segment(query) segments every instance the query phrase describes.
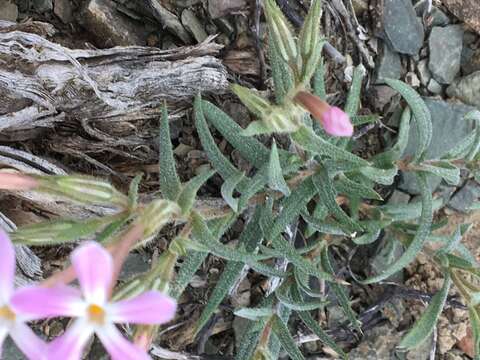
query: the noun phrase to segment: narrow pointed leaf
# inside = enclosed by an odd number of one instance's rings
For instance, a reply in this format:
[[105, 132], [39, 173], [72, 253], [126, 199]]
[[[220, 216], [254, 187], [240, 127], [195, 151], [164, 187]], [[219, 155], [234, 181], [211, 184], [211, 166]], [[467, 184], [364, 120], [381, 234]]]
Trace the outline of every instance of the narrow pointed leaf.
[[336, 191], [343, 194], [350, 196], [354, 195], [362, 198], [376, 200], [383, 200], [380, 194], [379, 194], [370, 187], [352, 180], [344, 176], [339, 178], [334, 184]]
[[365, 67], [361, 64], [356, 66], [353, 73], [352, 83], [348, 94], [346, 103], [344, 111], [351, 117], [354, 117], [357, 113], [360, 103], [361, 86], [364, 77], [366, 73]]
[[[332, 349], [343, 359], [347, 359], [349, 357], [345, 353], [326, 332], [322, 329], [318, 323], [312, 316], [308, 311], [299, 311], [298, 314], [303, 323], [315, 334], [319, 337], [320, 341]], [[297, 288], [292, 291], [293, 298], [298, 302], [302, 301], [302, 298]]]
[[[217, 283], [199, 319], [196, 324], [197, 332], [205, 326], [205, 325], [240, 277], [245, 266], [243, 262], [239, 262], [229, 261], [226, 265], [224, 270]], [[263, 212], [261, 208], [257, 208], [251, 220], [242, 233], [239, 240], [239, 247], [243, 246], [248, 253], [254, 252], [262, 240], [260, 225], [260, 218]]]
[[299, 349], [293, 338], [290, 333], [287, 327], [280, 318], [276, 315], [274, 315], [271, 320], [272, 329], [275, 334], [278, 338], [281, 344], [283, 349], [285, 350], [292, 360], [303, 360], [305, 359]]
[[321, 156], [326, 156], [332, 159], [339, 160], [345, 160], [361, 167], [370, 165], [369, 162], [353, 154], [330, 143], [318, 136], [310, 129], [303, 126], [296, 132], [292, 134], [293, 140], [303, 148], [308, 151]]
[[225, 179], [225, 181], [221, 187], [221, 193], [223, 198], [230, 207], [231, 207], [233, 211], [238, 212], [238, 206], [239, 200], [233, 196], [236, 188], [241, 181], [245, 179], [245, 177], [242, 173], [239, 177], [238, 174]]
[[360, 173], [369, 179], [377, 183], [384, 185], [392, 185], [395, 177], [398, 173], [398, 167], [394, 166], [385, 169], [374, 167], [368, 166], [360, 169]]
[[277, 148], [276, 143], [274, 142], [271, 150], [269, 163], [268, 170], [268, 184], [271, 189], [279, 191], [287, 196], [290, 194], [290, 190], [283, 176], [283, 175]]
[[356, 231], [362, 231], [362, 228], [359, 224], [349, 217], [337, 203], [336, 200], [336, 192], [334, 188], [328, 173], [325, 167], [321, 166], [315, 178], [316, 180], [314, 184], [320, 197], [322, 201], [332, 214], [349, 233], [352, 233]]
[[194, 103], [195, 122], [197, 130], [202, 146], [214, 168], [216, 169], [224, 180], [230, 178], [238, 177], [242, 176], [241, 171], [236, 168], [221, 152], [214, 140], [209, 129], [203, 113], [201, 97], [197, 96]]
[[422, 200], [421, 215], [419, 222], [419, 227], [414, 238], [406, 250], [399, 259], [392, 264], [386, 269], [382, 273], [365, 280], [361, 283], [369, 284], [381, 281], [398, 272], [412, 262], [423, 247], [425, 241], [430, 233], [433, 218], [432, 195], [424, 174], [420, 173], [416, 173], [417, 181], [420, 187]]
[[259, 318], [269, 317], [273, 315], [273, 309], [270, 307], [265, 307], [261, 308], [255, 307], [257, 308], [241, 308], [234, 311], [235, 315], [240, 317], [255, 321], [261, 319]]
[[196, 196], [198, 191], [203, 184], [216, 172], [212, 170], [208, 170], [210, 171], [205, 171], [191, 179], [184, 185], [182, 190], [178, 198], [177, 202], [181, 209], [183, 215], [188, 215], [195, 201]]
[[[335, 295], [344, 313], [351, 324], [359, 333], [362, 333], [362, 330], [357, 319], [357, 316], [353, 310], [350, 304], [347, 293], [342, 285], [335, 283], [330, 284], [331, 288]], [[328, 247], [326, 247], [322, 250], [321, 257], [323, 266], [326, 272], [331, 273], [329, 274], [334, 275], [334, 270], [331, 264], [328, 251]]]
[[451, 282], [449, 274], [447, 274], [444, 280], [444, 283], [440, 291], [438, 291], [432, 299], [426, 310], [422, 314], [420, 318], [416, 321], [414, 325], [401, 341], [399, 347], [407, 349], [411, 349], [416, 347], [423, 343], [432, 333], [440, 316], [446, 301]]
[[438, 176], [442, 178], [450, 185], [457, 185], [460, 181], [460, 169], [455, 166], [447, 161], [437, 161], [437, 162], [425, 164], [425, 162], [417, 166], [418, 170], [430, 173], [434, 175]]
[[170, 134], [170, 130], [166, 106], [162, 106], [162, 114], [160, 124], [160, 128], [159, 149], [160, 153], [159, 158], [159, 165], [160, 169], [159, 174], [160, 189], [165, 198], [174, 201], [180, 192], [181, 184], [176, 170]]
[[418, 138], [418, 143], [414, 159], [416, 162], [423, 156], [430, 144], [432, 136], [432, 127], [431, 114], [421, 96], [410, 86], [399, 80], [389, 79], [385, 79], [386, 84], [393, 88], [395, 90], [399, 92], [406, 101], [410, 107], [416, 122], [416, 126]]

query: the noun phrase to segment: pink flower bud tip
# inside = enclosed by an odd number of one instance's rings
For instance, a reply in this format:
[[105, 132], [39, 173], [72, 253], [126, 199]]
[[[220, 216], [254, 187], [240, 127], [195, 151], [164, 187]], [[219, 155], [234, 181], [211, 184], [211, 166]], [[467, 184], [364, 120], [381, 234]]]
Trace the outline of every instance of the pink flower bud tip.
[[318, 97], [305, 91], [299, 91], [295, 97], [295, 101], [302, 105], [307, 111], [311, 113], [316, 120], [320, 122], [327, 134], [334, 136], [349, 137], [353, 135], [353, 126], [347, 114], [337, 107], [333, 107]]
[[20, 191], [25, 190], [30, 190], [34, 189], [40, 185], [37, 180], [30, 176], [18, 173], [4, 172], [0, 172], [0, 189], [9, 190], [16, 190]]
[[347, 114], [338, 107], [330, 107], [330, 109], [323, 114], [323, 127], [327, 133], [333, 136], [346, 137], [351, 137], [353, 134], [353, 126]]

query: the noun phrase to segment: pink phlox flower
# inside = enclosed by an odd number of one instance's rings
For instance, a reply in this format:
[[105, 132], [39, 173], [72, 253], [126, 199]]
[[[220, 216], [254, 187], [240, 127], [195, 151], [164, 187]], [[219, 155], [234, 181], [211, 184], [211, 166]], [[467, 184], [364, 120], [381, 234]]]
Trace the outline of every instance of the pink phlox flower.
[[353, 135], [353, 126], [348, 116], [344, 111], [337, 107], [330, 107], [327, 111], [323, 113], [323, 122], [322, 122], [325, 132], [333, 136], [344, 137], [349, 137]]
[[[47, 344], [33, 333], [34, 332], [24, 323], [33, 319], [24, 313], [12, 303], [12, 299], [21, 289], [14, 291], [15, 259], [15, 252], [14, 247], [6, 233], [0, 229], [0, 359], [1, 357], [1, 350], [3, 342], [9, 334], [19, 349], [31, 360], [35, 360], [46, 359], [47, 348]], [[29, 301], [35, 301], [34, 298]]]
[[309, 112], [313, 115], [313, 116], [322, 126], [328, 135], [341, 137], [350, 137], [353, 135], [354, 129], [349, 117], [344, 111], [337, 107], [333, 107], [319, 97], [304, 91], [299, 91], [295, 96], [294, 100], [305, 108]]
[[150, 359], [146, 352], [127, 340], [116, 327], [115, 323], [154, 324], [160, 324], [168, 322], [174, 317], [176, 309], [176, 303], [170, 298], [156, 291], [148, 291], [136, 297], [116, 302], [109, 302], [109, 293], [114, 280], [114, 266], [112, 256], [101, 246], [94, 242], [90, 242], [74, 250], [71, 260], [79, 282], [81, 290], [67, 286], [61, 286], [52, 288], [38, 287], [25, 288], [14, 297], [13, 301], [15, 305], [33, 316], [44, 317], [63, 316], [77, 318], [61, 337], [54, 340], [49, 346], [49, 360], [76, 360], [81, 359], [83, 349], [92, 335], [96, 334], [113, 360], [133, 360]]

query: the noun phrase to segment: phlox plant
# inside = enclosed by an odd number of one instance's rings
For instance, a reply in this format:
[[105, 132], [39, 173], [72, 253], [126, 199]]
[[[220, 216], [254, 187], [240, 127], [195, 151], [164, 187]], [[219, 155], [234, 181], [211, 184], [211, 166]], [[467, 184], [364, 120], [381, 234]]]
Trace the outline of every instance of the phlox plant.
[[[442, 199], [434, 197], [428, 183], [429, 177], [439, 177], [452, 186], [460, 182], [460, 168], [477, 178], [480, 143], [480, 112], [469, 113], [466, 118], [476, 124], [474, 131], [462, 142], [438, 159], [425, 158], [432, 136], [431, 115], [422, 98], [408, 84], [387, 78], [385, 83], [402, 95], [404, 102], [396, 142], [388, 149], [367, 159], [352, 153], [354, 128], [379, 120], [377, 116], [358, 115], [364, 69], [362, 65], [356, 66], [343, 109], [327, 104], [324, 82], [324, 68], [321, 53], [324, 41], [320, 35], [321, 0], [313, 0], [300, 34], [295, 34], [274, 0], [264, 0], [269, 39], [268, 50], [273, 81], [273, 99], [262, 97], [253, 89], [232, 84], [232, 90], [256, 119], [244, 129], [217, 106], [197, 95], [193, 108], [196, 130], [212, 168], [182, 183], [177, 173], [166, 108], [160, 122], [159, 186], [161, 195], [148, 203], [138, 202], [139, 176], [133, 180], [126, 196], [106, 181], [80, 175], [50, 176], [0, 172], [0, 189], [34, 191], [83, 204], [107, 206], [115, 210], [108, 215], [84, 220], [62, 219], [21, 227], [10, 235], [15, 244], [54, 246], [94, 237], [98, 244], [87, 243], [73, 251], [72, 266], [42, 284], [17, 291], [11, 306], [19, 306], [22, 322], [40, 317], [65, 316], [77, 318], [63, 340], [54, 340], [46, 352], [76, 359], [86, 340], [95, 332], [113, 357], [121, 348], [134, 356], [139, 347], [147, 350], [157, 335], [158, 325], [172, 318], [175, 307], [173, 301], [157, 293], [165, 293], [178, 300], [208, 255], [225, 260], [225, 266], [195, 326], [197, 334], [202, 330], [227, 296], [235, 293], [237, 285], [249, 271], [263, 277], [268, 285], [264, 298], [250, 307], [234, 309], [234, 315], [251, 320], [236, 349], [235, 360], [278, 359], [282, 350], [295, 360], [304, 358], [289, 324], [300, 321], [341, 358], [348, 358], [346, 352], [323, 327], [312, 311], [327, 308], [332, 297], [340, 307], [350, 330], [362, 335], [362, 325], [351, 305], [347, 280], [336, 274], [332, 248], [343, 245], [358, 247], [374, 244], [386, 233], [388, 243], [400, 242], [405, 251], [378, 274], [370, 269], [350, 280], [365, 286], [384, 282], [413, 262], [421, 251], [444, 273], [443, 286], [433, 297], [420, 317], [397, 346], [402, 349], [412, 349], [424, 342], [433, 332], [451, 287], [455, 286], [469, 310], [476, 354], [480, 354], [480, 289], [477, 284], [480, 271], [475, 259], [460, 241], [470, 226], [464, 223], [450, 236], [438, 236], [433, 232], [449, 222], [434, 220], [434, 211], [443, 205]], [[116, 286], [114, 281], [128, 252], [152, 240], [166, 223], [175, 223], [178, 231], [150, 270]], [[378, 190], [393, 184], [400, 171], [414, 175], [420, 190], [417, 200], [401, 205], [387, 205]], [[215, 207], [197, 200], [197, 191], [215, 174], [224, 181], [219, 190], [225, 206]], [[248, 173], [239, 169], [221, 152], [211, 133], [212, 126], [252, 167]], [[234, 249], [219, 240], [238, 218], [246, 223]], [[141, 323], [134, 328], [133, 339], [137, 347], [133, 349], [112, 325], [117, 322]], [[95, 280], [82, 264], [96, 256], [105, 273]], [[412, 133], [416, 137], [414, 155], [404, 155]], [[29, 298], [54, 299], [49, 306], [29, 303]], [[81, 290], [61, 287], [73, 280], [77, 275]], [[139, 306], [159, 311], [149, 320]], [[18, 335], [22, 330], [11, 328], [10, 333], [15, 341]], [[0, 319], [7, 319], [11, 313], [0, 309]], [[279, 135], [286, 146], [280, 148], [275, 140]], [[73, 344], [70, 356], [66, 350], [65, 342]], [[303, 245], [294, 239], [304, 239]]]

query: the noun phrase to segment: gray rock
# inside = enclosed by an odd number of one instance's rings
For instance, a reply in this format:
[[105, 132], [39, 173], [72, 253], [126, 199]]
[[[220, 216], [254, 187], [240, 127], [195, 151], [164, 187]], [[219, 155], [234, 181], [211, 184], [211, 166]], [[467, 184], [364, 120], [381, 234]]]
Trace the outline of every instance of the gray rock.
[[440, 83], [445, 84], [449, 84], [454, 80], [455, 76], [459, 73], [461, 61], [461, 57], [463, 45], [463, 28], [459, 25], [452, 25], [445, 27], [434, 27], [430, 35], [429, 42], [430, 55], [429, 64], [429, 68], [434, 78]]
[[[370, 261], [370, 265], [372, 273], [372, 275], [381, 274], [388, 268], [398, 259], [399, 259], [404, 252], [404, 248], [402, 244], [398, 241], [390, 231], [387, 231], [382, 239], [379, 243], [376, 254], [374, 255]], [[404, 280], [403, 272], [397, 272], [386, 279], [386, 281], [393, 282], [401, 284]]]
[[0, 20], [3, 20], [15, 22], [17, 20], [18, 14], [18, 9], [16, 4], [7, 0], [0, 0]]
[[432, 11], [429, 15], [430, 20], [431, 18], [431, 26], [445, 26], [449, 24], [450, 24], [450, 18], [442, 11], [436, 7], [432, 7]]
[[189, 9], [185, 9], [182, 13], [181, 18], [182, 23], [185, 28], [190, 32], [198, 43], [204, 41], [208, 36], [202, 24], [193, 12]]
[[420, 81], [423, 86], [427, 86], [427, 85], [431, 78], [431, 74], [428, 68], [428, 60], [426, 59], [422, 59], [424, 60], [419, 61], [417, 65], [417, 70]]
[[467, 213], [470, 209], [478, 200], [480, 196], [480, 185], [476, 182], [470, 179], [464, 186], [453, 195], [448, 204], [448, 206], [460, 212]]
[[392, 45], [394, 50], [400, 53], [412, 55], [417, 54], [423, 44], [424, 36], [424, 31], [422, 23], [417, 17], [414, 9], [411, 0], [384, 0], [383, 19], [383, 25], [385, 33]]
[[400, 56], [390, 48], [388, 44], [384, 43], [383, 48], [382, 54], [379, 58], [379, 61], [377, 67], [377, 78], [376, 83], [383, 83], [385, 78], [399, 79], [401, 75], [402, 71]]
[[[475, 108], [460, 104], [449, 103], [441, 100], [427, 99], [424, 100], [431, 114], [433, 126], [433, 131], [432, 140], [426, 152], [426, 159], [439, 159], [472, 132], [474, 125], [472, 121], [463, 120], [463, 116]], [[409, 173], [403, 173], [403, 178], [399, 188], [411, 194], [418, 194], [419, 190], [414, 176]], [[417, 145], [417, 136], [415, 126], [410, 128], [409, 141], [404, 156], [408, 156], [413, 154]], [[432, 176], [428, 176], [429, 183], [432, 190], [438, 187], [441, 181], [440, 177]]]
[[395, 350], [402, 337], [402, 333], [397, 332], [393, 327], [393, 326], [387, 323], [383, 325], [374, 327], [373, 329], [366, 331], [360, 344], [353, 349], [349, 354], [349, 360], [377, 360], [381, 359], [383, 360], [396, 359]]
[[146, 43], [147, 34], [141, 31], [141, 27], [130, 19], [116, 10], [116, 6], [114, 2], [110, 0], [89, 0], [85, 5], [78, 18], [79, 22], [95, 37], [99, 46], [106, 47], [118, 46], [143, 45]]
[[[386, 85], [377, 85], [370, 88], [370, 93], [371, 99], [375, 109], [378, 111], [384, 112], [383, 111], [386, 105], [390, 105], [396, 101], [392, 102], [392, 98], [399, 94], [395, 90], [390, 87]], [[398, 102], [397, 103], [398, 106]]]
[[436, 26], [444, 26], [449, 24], [450, 20], [448, 16], [436, 6], [432, 6], [430, 12], [428, 12], [428, 6], [427, 8], [428, 2], [426, 1], [419, 1], [417, 6], [415, 6], [416, 12], [419, 17], [424, 17], [426, 24], [431, 27]]
[[215, 19], [231, 14], [232, 12], [244, 9], [247, 4], [245, 0], [208, 0], [208, 10], [212, 18]]
[[148, 263], [141, 254], [135, 253], [130, 253], [127, 258], [124, 264], [120, 273], [119, 280], [126, 280], [134, 276], [148, 271], [150, 267]]
[[427, 88], [430, 92], [437, 95], [441, 93], [443, 89], [441, 85], [434, 79], [432, 77], [429, 82]]
[[476, 71], [476, 72], [455, 81], [452, 85], [447, 88], [447, 94], [452, 97], [456, 97], [458, 98], [467, 104], [475, 106], [480, 108], [480, 71]]
[[61, 19], [63, 23], [67, 24], [73, 21], [73, 9], [71, 0], [54, 0], [54, 6], [53, 10], [55, 14], [56, 15]]
[[26, 360], [26, 358], [21, 352], [15, 344], [10, 337], [7, 337], [4, 342], [3, 347], [2, 359], [9, 360]]
[[388, 204], [406, 204], [408, 203], [410, 199], [410, 195], [404, 192], [398, 190], [394, 190], [392, 194], [388, 200]]
[[31, 2], [33, 10], [36, 12], [41, 13], [52, 11], [53, 7], [52, 0], [36, 0], [32, 2]]
[[466, 47], [464, 46], [462, 53], [461, 66], [462, 74], [465, 76], [480, 70], [480, 49], [473, 50], [472, 48]]

